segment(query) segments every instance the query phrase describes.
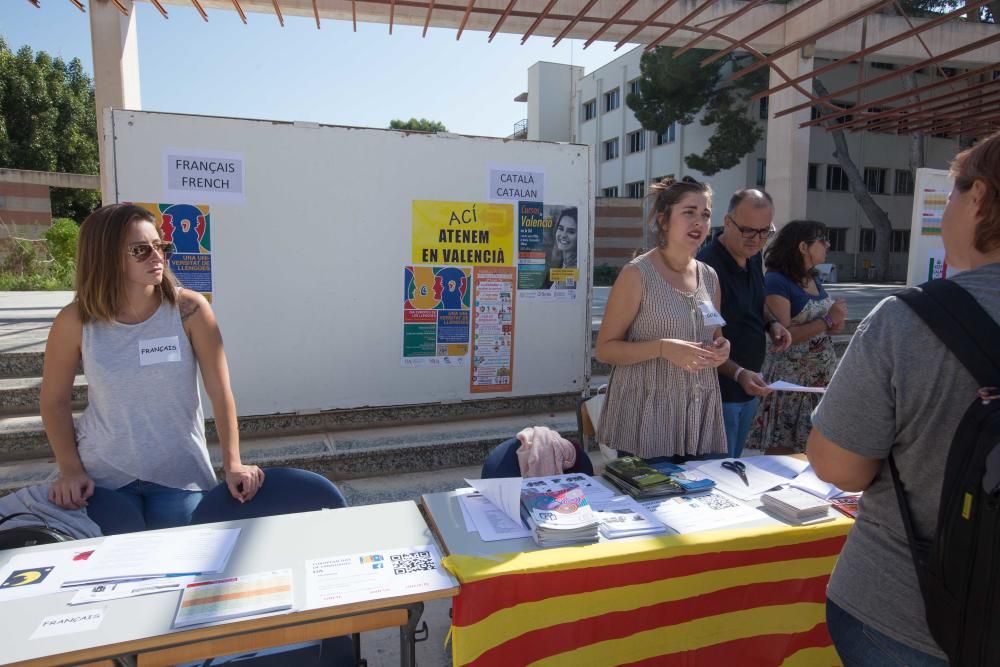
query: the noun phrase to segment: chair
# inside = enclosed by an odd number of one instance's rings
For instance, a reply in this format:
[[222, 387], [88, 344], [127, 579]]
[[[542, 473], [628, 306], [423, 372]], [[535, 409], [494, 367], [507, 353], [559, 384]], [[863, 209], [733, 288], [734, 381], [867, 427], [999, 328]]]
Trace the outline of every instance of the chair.
[[[509, 477], [520, 477], [521, 473], [516, 453], [521, 441], [514, 437], [499, 444], [491, 451], [484, 462], [481, 473], [481, 479]], [[577, 452], [576, 462], [574, 466], [563, 472], [570, 473], [582, 473], [593, 476], [594, 470], [589, 457], [579, 444], [571, 441]]]
[[[241, 503], [232, 497], [224, 483], [217, 486], [206, 495], [192, 515], [192, 525], [204, 523], [235, 520], [327, 509], [346, 507], [347, 501], [335, 484], [314, 472], [292, 468], [267, 468], [263, 485], [251, 502]], [[318, 659], [303, 649], [249, 660], [241, 663], [251, 667], [269, 667], [273, 664], [315, 665], [325, 667], [345, 667], [360, 664], [360, 634], [323, 639]]]

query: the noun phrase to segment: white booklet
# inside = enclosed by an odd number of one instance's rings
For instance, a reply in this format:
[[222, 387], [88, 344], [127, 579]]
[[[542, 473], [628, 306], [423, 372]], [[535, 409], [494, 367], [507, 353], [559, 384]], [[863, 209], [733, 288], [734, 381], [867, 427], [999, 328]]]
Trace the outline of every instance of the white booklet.
[[292, 582], [292, 573], [290, 569], [278, 570], [217, 580], [203, 580], [190, 583], [183, 590], [174, 622], [174, 627], [213, 623], [231, 619], [290, 609], [293, 605]]
[[825, 393], [826, 389], [825, 387], [809, 387], [778, 380], [767, 386], [774, 391], [782, 391], [808, 393]]
[[63, 581], [62, 587], [77, 587], [109, 582], [156, 578], [173, 575], [208, 574], [224, 571], [240, 532], [239, 528], [220, 529], [204, 528], [191, 528], [184, 530], [139, 532], [106, 537], [87, 562], [87, 566], [74, 575], [73, 579]]
[[[698, 463], [696, 470], [716, 482], [716, 488], [729, 494], [740, 500], [747, 501], [755, 498], [765, 491], [788, 483], [788, 479], [755, 466], [752, 459], [713, 459]], [[732, 463], [736, 461], [743, 463], [746, 481], [734, 470], [724, 467], [722, 463]]]

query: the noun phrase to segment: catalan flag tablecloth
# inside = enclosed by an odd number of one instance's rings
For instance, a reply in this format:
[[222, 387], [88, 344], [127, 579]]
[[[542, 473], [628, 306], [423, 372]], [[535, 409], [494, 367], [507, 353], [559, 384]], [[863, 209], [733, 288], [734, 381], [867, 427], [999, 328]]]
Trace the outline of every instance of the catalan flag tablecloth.
[[825, 627], [825, 588], [852, 521], [839, 518], [831, 522], [805, 527], [718, 531], [482, 557], [453, 554], [444, 559], [445, 566], [461, 581], [461, 592], [453, 601], [452, 645], [454, 665], [510, 667], [517, 665], [571, 665], [575, 667], [615, 665], [741, 666], [827, 666], [840, 664]]

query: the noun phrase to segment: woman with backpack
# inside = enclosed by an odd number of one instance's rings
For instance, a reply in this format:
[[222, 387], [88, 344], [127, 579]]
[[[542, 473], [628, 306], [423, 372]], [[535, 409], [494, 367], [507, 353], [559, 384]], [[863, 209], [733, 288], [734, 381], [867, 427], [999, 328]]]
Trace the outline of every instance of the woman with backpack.
[[[934, 541], [952, 440], [967, 411], [980, 404], [982, 385], [964, 363], [946, 346], [910, 304], [917, 295], [927, 304], [933, 288], [883, 300], [860, 325], [813, 418], [806, 454], [819, 477], [845, 490], [863, 491], [857, 518], [830, 579], [827, 595], [827, 625], [845, 667], [893, 664], [946, 666], [954, 645], [939, 645], [935, 638], [942, 635], [937, 621], [930, 625], [928, 615], [941, 619], [940, 605], [925, 605], [894, 484], [890, 457], [895, 464], [917, 542]], [[1000, 134], [994, 134], [957, 156], [950, 167], [954, 183], [941, 223], [946, 264], [961, 271], [942, 286], [950, 290], [960, 287], [971, 296], [963, 321], [946, 320], [950, 325], [971, 327], [996, 344], [988, 329], [1000, 320]], [[994, 637], [997, 618], [987, 619], [981, 611], [968, 615], [953, 614], [945, 623], [994, 623], [986, 632]], [[957, 504], [966, 523], [986, 511], [988, 503]], [[954, 664], [998, 664], [984, 654], [967, 661], [951, 655]], [[981, 308], [985, 327], [973, 326], [970, 319]], [[953, 309], [954, 301], [939, 302], [938, 316]], [[984, 578], [977, 588], [989, 587]]]
[[[241, 463], [235, 407], [220, 330], [208, 301], [199, 293], [179, 287], [166, 264], [174, 246], [162, 239], [150, 212], [135, 205], [117, 204], [98, 208], [81, 226], [77, 256], [76, 297], [55, 319], [46, 345], [41, 398], [42, 420], [60, 472], [50, 488], [49, 500], [66, 509], [86, 506], [96, 486], [113, 493], [135, 509], [148, 529], [186, 525], [204, 495], [218, 483], [206, 448], [203, 415], [197, 381], [199, 369], [212, 406], [221, 446], [225, 482], [232, 497], [241, 503], [252, 500], [265, 479], [262, 469]], [[82, 359], [88, 383], [88, 407], [75, 425], [70, 402], [74, 378]], [[117, 532], [117, 516], [107, 517], [104, 523], [95, 516], [104, 533]]]

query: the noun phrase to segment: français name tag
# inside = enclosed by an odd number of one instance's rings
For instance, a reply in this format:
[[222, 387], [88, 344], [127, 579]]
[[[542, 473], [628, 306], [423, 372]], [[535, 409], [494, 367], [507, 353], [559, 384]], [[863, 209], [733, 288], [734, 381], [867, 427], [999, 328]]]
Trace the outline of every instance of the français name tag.
[[704, 324], [707, 326], [724, 326], [726, 322], [719, 312], [716, 309], [714, 305], [711, 301], [700, 301], [698, 306], [703, 316]]
[[140, 366], [146, 366], [164, 363], [181, 361], [181, 356], [178, 336], [169, 336], [160, 338], [141, 340], [139, 342], [139, 356]]

